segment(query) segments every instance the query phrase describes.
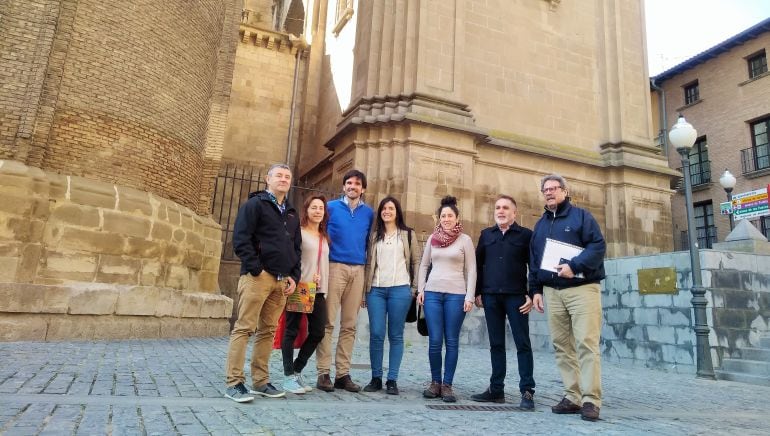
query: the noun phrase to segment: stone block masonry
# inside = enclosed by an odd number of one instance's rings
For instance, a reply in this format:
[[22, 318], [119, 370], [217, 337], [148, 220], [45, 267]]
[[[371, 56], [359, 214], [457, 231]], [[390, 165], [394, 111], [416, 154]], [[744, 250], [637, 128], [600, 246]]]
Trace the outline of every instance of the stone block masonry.
[[[635, 360], [649, 367], [684, 372], [695, 372], [695, 339], [690, 289], [691, 285], [689, 252], [677, 252], [656, 255], [620, 258], [604, 261], [608, 275], [603, 284], [604, 324], [602, 334], [602, 358], [614, 361]], [[701, 250], [702, 280], [707, 292], [710, 341], [714, 366], [719, 367], [723, 358], [740, 357], [740, 347], [757, 346], [760, 337], [770, 329], [770, 274], [766, 268], [770, 263], [770, 256], [714, 250]], [[673, 294], [643, 295], [639, 293], [637, 273], [639, 268], [672, 267], [677, 269], [677, 292]]]
[[[219, 294], [217, 279], [222, 244], [220, 226], [209, 218], [201, 217], [186, 207], [154, 194], [80, 177], [55, 175], [13, 160], [0, 160], [0, 290], [0, 323], [3, 327], [0, 340], [128, 337], [158, 337], [171, 333], [171, 326], [190, 321], [183, 331], [193, 335], [226, 334], [233, 300]], [[112, 320], [126, 328], [99, 329], [107, 320]]]
[[[696, 357], [694, 321], [690, 290], [691, 284], [689, 252], [674, 252], [655, 255], [627, 257], [605, 260], [606, 279], [602, 283], [603, 322], [601, 337], [601, 352], [604, 360], [648, 367], [674, 372], [695, 373]], [[761, 337], [770, 331], [770, 274], [767, 267], [770, 263], [770, 256], [717, 250], [701, 250], [702, 281], [707, 290], [707, 322], [710, 328], [709, 340], [714, 367], [718, 368], [724, 358], [741, 358], [741, 348], [758, 346]], [[677, 292], [673, 294], [639, 294], [637, 273], [640, 268], [656, 268], [673, 267], [677, 270]], [[530, 333], [533, 349], [552, 350], [550, 335], [544, 314], [531, 313], [530, 318]]]

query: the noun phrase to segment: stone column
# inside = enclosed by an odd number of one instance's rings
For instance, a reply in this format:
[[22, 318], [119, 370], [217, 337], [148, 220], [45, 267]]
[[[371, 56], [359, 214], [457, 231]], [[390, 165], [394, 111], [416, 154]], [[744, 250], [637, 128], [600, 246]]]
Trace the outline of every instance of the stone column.
[[[490, 206], [498, 193], [508, 193], [518, 198], [520, 223], [531, 228], [542, 213], [539, 178], [555, 171], [568, 178], [575, 203], [593, 212], [608, 237], [608, 256], [640, 254], [672, 249], [669, 179], [676, 174], [652, 142], [649, 88], [644, 63], [643, 16], [639, 2], [603, 0], [587, 4], [551, 2], [500, 3], [492, 4], [460, 0], [358, 2], [350, 102], [336, 99], [345, 81], [335, 81], [335, 72], [323, 66], [317, 83], [332, 83], [320, 91], [313, 139], [317, 145], [301, 152], [308, 160], [300, 175], [337, 189], [345, 170], [356, 167], [366, 171], [371, 181], [366, 198], [373, 204], [387, 194], [399, 194], [408, 214], [421, 229], [429, 229], [440, 197], [447, 194], [458, 196], [467, 230], [474, 235], [492, 223]], [[345, 53], [326, 50], [330, 65], [346, 62]], [[338, 101], [342, 105], [339, 116], [334, 112]]]
[[598, 3], [601, 34], [598, 42], [605, 65], [599, 71], [600, 89], [606, 104], [602, 106], [604, 123], [600, 151], [606, 171], [604, 227], [608, 241], [608, 256], [612, 257], [653, 253], [673, 250], [673, 242], [670, 237], [671, 219], [670, 201], [672, 192], [668, 182], [679, 174], [668, 167], [667, 159], [652, 142], [652, 114], [647, 69], [644, 63], [646, 52], [643, 13], [639, 2], [603, 0]]

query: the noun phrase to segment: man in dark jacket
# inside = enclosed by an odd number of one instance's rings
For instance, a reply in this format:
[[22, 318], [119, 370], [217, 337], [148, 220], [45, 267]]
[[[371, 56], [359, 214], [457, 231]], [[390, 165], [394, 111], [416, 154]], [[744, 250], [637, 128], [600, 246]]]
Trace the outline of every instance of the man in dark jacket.
[[476, 286], [476, 305], [484, 308], [485, 317], [489, 336], [492, 372], [489, 388], [485, 392], [471, 396], [473, 401], [504, 403], [504, 383], [506, 372], [506, 353], [505, 346], [506, 338], [505, 321], [507, 315], [516, 347], [520, 380], [519, 387], [521, 395], [520, 409], [534, 410], [534, 403], [533, 399], [535, 383], [533, 376], [533, 357], [529, 333], [528, 313], [532, 310], [532, 303], [527, 291], [527, 267], [529, 259], [529, 247], [532, 231], [515, 223], [517, 204], [511, 196], [500, 195], [495, 203], [494, 216], [496, 225], [485, 229], [481, 232], [476, 250], [478, 272]]
[[[541, 190], [545, 198], [545, 212], [534, 228], [530, 251], [529, 287], [535, 309], [543, 313], [543, 291], [548, 307], [548, 322], [555, 353], [556, 362], [561, 374], [565, 390], [563, 400], [551, 408], [554, 414], [581, 413], [583, 420], [594, 421], [598, 419], [601, 405], [601, 368], [599, 343], [602, 319], [601, 289], [600, 282], [605, 276], [603, 261], [606, 249], [606, 245], [598, 224], [589, 211], [570, 205], [566, 183], [561, 176], [553, 174], [542, 177]], [[546, 254], [546, 243], [550, 249]]]
[[[271, 353], [273, 339], [280, 314], [284, 309], [287, 296], [293, 293], [300, 276], [301, 235], [298, 214], [285, 198], [291, 186], [292, 175], [288, 165], [276, 164], [271, 167], [266, 176], [267, 190], [249, 194], [249, 198], [239, 209], [234, 228], [233, 245], [235, 253], [241, 260], [241, 274], [238, 285], [238, 318], [231, 333], [226, 366], [226, 397], [238, 402], [247, 402], [253, 400], [253, 394], [274, 398], [284, 396], [285, 392], [276, 389], [269, 381], [268, 361]], [[252, 389], [246, 389], [243, 369], [249, 337], [256, 333], [251, 362]]]

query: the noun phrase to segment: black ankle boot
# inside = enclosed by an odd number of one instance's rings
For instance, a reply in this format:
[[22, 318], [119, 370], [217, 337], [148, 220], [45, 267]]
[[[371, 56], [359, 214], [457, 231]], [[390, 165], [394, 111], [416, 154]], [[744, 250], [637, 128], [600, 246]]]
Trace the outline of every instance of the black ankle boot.
[[398, 395], [399, 391], [397, 386], [397, 382], [394, 380], [387, 380], [386, 383], [386, 393], [390, 395]]
[[373, 392], [378, 391], [382, 389], [382, 379], [379, 377], [373, 377], [368, 385], [365, 386], [363, 390], [366, 392]]

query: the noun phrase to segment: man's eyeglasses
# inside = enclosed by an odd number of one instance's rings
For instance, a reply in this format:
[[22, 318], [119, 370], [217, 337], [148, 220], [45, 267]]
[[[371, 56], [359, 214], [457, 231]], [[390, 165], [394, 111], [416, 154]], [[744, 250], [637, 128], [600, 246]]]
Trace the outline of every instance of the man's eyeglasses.
[[558, 190], [563, 188], [560, 186], [556, 186], [554, 187], [547, 187], [543, 188], [541, 192], [544, 194], [545, 194], [557, 191]]

